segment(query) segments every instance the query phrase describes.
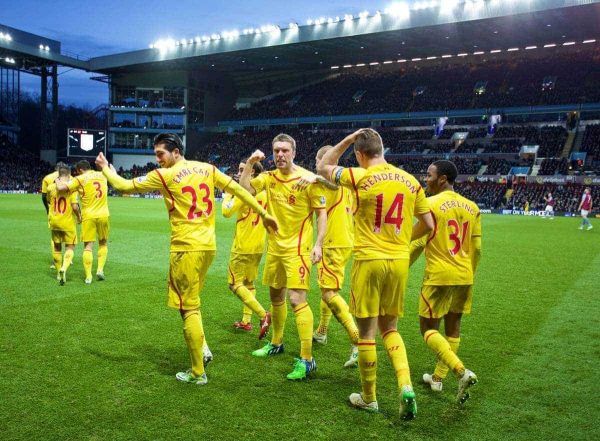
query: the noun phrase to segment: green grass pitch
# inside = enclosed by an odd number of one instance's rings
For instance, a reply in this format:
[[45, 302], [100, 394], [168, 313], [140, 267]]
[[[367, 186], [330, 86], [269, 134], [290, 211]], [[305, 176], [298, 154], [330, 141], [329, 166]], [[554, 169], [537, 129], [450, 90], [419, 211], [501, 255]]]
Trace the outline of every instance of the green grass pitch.
[[[473, 314], [464, 319], [460, 355], [481, 380], [463, 409], [454, 404], [456, 379], [446, 380], [443, 394], [435, 395], [419, 381], [424, 372], [431, 372], [435, 360], [418, 333], [417, 302], [424, 261], [420, 260], [411, 270], [405, 317], [398, 325], [406, 343], [419, 409], [416, 421], [399, 422], [396, 381], [386, 355], [379, 344], [378, 398], [381, 413], [371, 415], [348, 406], [347, 395], [359, 390], [358, 371], [341, 368], [350, 347], [341, 327], [333, 320], [327, 346], [314, 345], [319, 372], [313, 380], [295, 383], [285, 379], [299, 350], [293, 316], [290, 311], [286, 328], [286, 354], [265, 360], [251, 357], [251, 351], [260, 346], [254, 330], [250, 335], [234, 331], [231, 323], [241, 317], [241, 304], [226, 288], [226, 267], [235, 221], [217, 216], [218, 251], [201, 296], [205, 331], [215, 358], [207, 370], [210, 382], [204, 388], [178, 383], [173, 374], [190, 366], [178, 313], [166, 307], [166, 281], [170, 229], [162, 200], [110, 198], [111, 226], [106, 281], [84, 286], [80, 244], [65, 287], [59, 287], [49, 266], [51, 260], [45, 212], [38, 195], [0, 195], [0, 440], [122, 440], [233, 439], [290, 440], [435, 439], [446, 440], [517, 439], [522, 440], [599, 439], [600, 361], [600, 221], [592, 231], [578, 231], [579, 219], [518, 217], [489, 215], [483, 217], [483, 257], [477, 277]], [[317, 322], [319, 298], [314, 278], [309, 298]], [[259, 299], [267, 306], [267, 289], [258, 284]]]

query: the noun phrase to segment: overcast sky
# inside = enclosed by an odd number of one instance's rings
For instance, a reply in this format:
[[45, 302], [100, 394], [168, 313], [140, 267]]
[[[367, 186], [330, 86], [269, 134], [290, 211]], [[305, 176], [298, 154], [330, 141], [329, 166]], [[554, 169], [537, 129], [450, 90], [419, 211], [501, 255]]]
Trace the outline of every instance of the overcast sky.
[[[160, 38], [192, 38], [199, 35], [271, 24], [286, 26], [292, 20], [304, 25], [307, 19], [312, 18], [351, 14], [356, 15], [364, 9], [370, 10], [383, 9], [391, 4], [391, 0], [374, 1], [356, 0], [249, 1], [235, 0], [220, 1], [164, 0], [106, 0], [99, 2], [80, 0], [59, 0], [51, 1], [29, 0], [0, 0], [0, 23], [5, 25], [60, 41], [64, 51], [90, 57], [148, 48], [150, 43]], [[88, 79], [92, 74], [60, 67], [59, 74], [59, 100], [61, 104], [74, 104], [93, 107], [108, 101], [107, 85]], [[22, 75], [23, 90], [39, 93], [39, 78], [27, 75]]]

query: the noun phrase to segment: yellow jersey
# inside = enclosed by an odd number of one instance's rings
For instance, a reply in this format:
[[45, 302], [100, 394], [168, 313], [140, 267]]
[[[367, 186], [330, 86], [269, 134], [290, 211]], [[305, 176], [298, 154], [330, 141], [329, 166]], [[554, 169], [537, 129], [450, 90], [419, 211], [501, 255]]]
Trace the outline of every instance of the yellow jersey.
[[471, 246], [471, 237], [481, 237], [481, 225], [480, 210], [475, 203], [453, 191], [443, 191], [438, 194], [427, 198], [435, 224], [435, 228], [428, 238], [425, 248], [426, 263], [423, 284], [436, 286], [451, 285], [473, 285], [473, 273], [472, 260], [474, 251]]
[[[142, 193], [158, 191], [163, 195], [165, 204], [168, 211], [171, 228], [171, 252], [190, 251], [216, 251], [214, 200], [214, 187], [224, 190], [229, 187], [232, 193], [238, 194], [246, 204], [255, 203], [254, 199], [229, 177], [210, 164], [182, 159], [169, 168], [156, 169], [144, 176], [129, 180], [122, 178], [113, 170], [108, 167], [103, 168], [103, 172], [113, 187], [122, 192]], [[263, 208], [261, 215], [266, 213]], [[257, 209], [262, 209], [257, 205]]]
[[107, 199], [108, 191], [107, 180], [105, 176], [100, 172], [89, 170], [70, 180], [68, 187], [70, 191], [79, 191], [81, 199], [82, 220], [100, 218], [109, 216], [108, 204]]
[[59, 174], [58, 171], [54, 171], [43, 178], [42, 183], [41, 193], [48, 193], [48, 187], [49, 185], [54, 183], [54, 181], [58, 178]]
[[[266, 237], [266, 230], [261, 220], [260, 215], [249, 207], [239, 198], [232, 194], [225, 193], [223, 197], [222, 210], [223, 217], [229, 218], [237, 213], [236, 228], [233, 243], [231, 248], [231, 252], [239, 254], [261, 254], [264, 252]], [[267, 200], [266, 192], [262, 191], [255, 196], [256, 200], [263, 208], [267, 208]]]
[[353, 245], [353, 197], [351, 191], [341, 186], [336, 190], [324, 188], [326, 200], [327, 218], [327, 228], [323, 244], [323, 248], [351, 248]]
[[47, 198], [49, 204], [48, 221], [49, 229], [57, 231], [72, 231], [76, 230], [76, 221], [72, 205], [78, 203], [77, 192], [64, 191], [60, 192], [56, 190], [56, 184], [52, 183], [46, 187]]
[[284, 175], [278, 170], [264, 172], [250, 181], [257, 194], [265, 190], [267, 197], [267, 211], [276, 218], [279, 224], [279, 229], [277, 233], [268, 235], [268, 253], [272, 255], [283, 256], [301, 255], [305, 256], [310, 254], [313, 244], [313, 211], [317, 209], [326, 208], [325, 188], [320, 184], [312, 184], [299, 188], [297, 184], [302, 177], [312, 173], [297, 166], [290, 175]]
[[332, 181], [349, 189], [355, 193], [354, 237], [353, 253], [355, 260], [394, 259], [409, 259], [409, 245], [412, 232], [414, 215], [429, 213], [429, 206], [419, 182], [410, 174], [387, 163], [383, 163], [367, 168], [345, 168], [339, 167], [333, 170]]

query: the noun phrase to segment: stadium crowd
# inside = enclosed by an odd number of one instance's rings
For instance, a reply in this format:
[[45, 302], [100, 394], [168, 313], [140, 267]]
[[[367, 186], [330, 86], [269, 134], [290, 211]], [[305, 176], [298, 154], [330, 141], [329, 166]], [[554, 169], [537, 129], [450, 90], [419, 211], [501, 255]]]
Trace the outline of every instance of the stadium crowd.
[[541, 59], [524, 58], [511, 60], [485, 60], [478, 63], [444, 64], [429, 66], [403, 64], [393, 70], [371, 69], [355, 72], [342, 72], [336, 77], [311, 87], [310, 93], [295, 92], [278, 96], [270, 100], [255, 103], [252, 107], [234, 110], [227, 119], [238, 120], [331, 115], [387, 113], [414, 111], [523, 106], [580, 102], [600, 102], [600, 78], [597, 74], [600, 64], [600, 50], [594, 49], [579, 53], [557, 53], [552, 57]]

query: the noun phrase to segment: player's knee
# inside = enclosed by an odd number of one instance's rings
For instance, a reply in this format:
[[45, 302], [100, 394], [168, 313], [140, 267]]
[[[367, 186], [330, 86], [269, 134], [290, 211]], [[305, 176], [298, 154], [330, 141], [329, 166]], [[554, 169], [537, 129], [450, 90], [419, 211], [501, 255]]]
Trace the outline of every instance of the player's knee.
[[321, 293], [321, 298], [325, 303], [329, 304], [329, 303], [337, 293], [337, 292], [330, 290], [322, 290]]
[[425, 333], [430, 330], [438, 330], [439, 326], [439, 320], [437, 319], [431, 319], [423, 317], [419, 317], [420, 329], [421, 334], [423, 337]]
[[229, 284], [228, 286], [231, 291], [231, 292], [235, 293], [239, 287], [243, 286], [243, 284], [241, 283], [238, 283], [234, 284]]

